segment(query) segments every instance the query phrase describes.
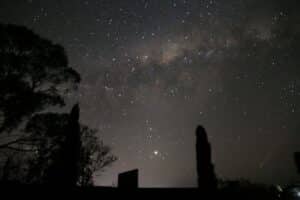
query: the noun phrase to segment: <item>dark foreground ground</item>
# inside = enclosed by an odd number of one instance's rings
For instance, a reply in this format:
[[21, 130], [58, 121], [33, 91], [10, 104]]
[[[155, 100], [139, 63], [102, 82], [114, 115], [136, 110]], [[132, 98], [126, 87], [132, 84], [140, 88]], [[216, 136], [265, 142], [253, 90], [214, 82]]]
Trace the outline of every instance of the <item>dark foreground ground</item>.
[[0, 190], [2, 195], [4, 196], [24, 198], [36, 198], [41, 199], [48, 198], [52, 199], [63, 198], [73, 199], [71, 198], [82, 199], [107, 199], [105, 198], [130, 199], [134, 198], [143, 199], [156, 199], [161, 197], [168, 198], [167, 200], [171, 200], [171, 198], [188, 199], [243, 199], [247, 200], [262, 199], [279, 199], [277, 192], [265, 191], [245, 191], [229, 190], [219, 191], [214, 194], [205, 194], [201, 193], [198, 189], [194, 188], [147, 188], [131, 189], [127, 189], [104, 187], [95, 187], [81, 188], [77, 187], [71, 188], [64, 187], [60, 187], [32, 186], [14, 186], [2, 185]]

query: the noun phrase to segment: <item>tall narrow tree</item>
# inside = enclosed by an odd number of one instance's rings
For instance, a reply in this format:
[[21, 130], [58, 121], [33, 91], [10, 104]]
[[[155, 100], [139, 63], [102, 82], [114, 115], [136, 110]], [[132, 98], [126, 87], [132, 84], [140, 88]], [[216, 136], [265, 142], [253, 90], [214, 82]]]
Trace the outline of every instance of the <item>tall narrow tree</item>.
[[205, 130], [202, 126], [198, 126], [196, 130], [196, 153], [198, 180], [198, 187], [201, 192], [206, 193], [215, 193], [215, 192], [217, 188], [217, 180], [214, 171], [214, 167], [212, 163], [211, 156], [211, 147], [209, 142], [208, 141], [207, 134]]

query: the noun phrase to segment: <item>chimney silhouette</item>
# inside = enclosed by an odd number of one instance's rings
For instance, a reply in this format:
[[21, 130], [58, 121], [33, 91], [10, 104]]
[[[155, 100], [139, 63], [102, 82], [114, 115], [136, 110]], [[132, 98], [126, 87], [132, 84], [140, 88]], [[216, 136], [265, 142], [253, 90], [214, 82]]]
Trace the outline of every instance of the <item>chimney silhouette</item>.
[[206, 193], [213, 193], [216, 191], [217, 187], [217, 180], [214, 171], [214, 167], [211, 160], [211, 147], [209, 142], [208, 141], [207, 135], [205, 130], [202, 126], [198, 126], [196, 130], [196, 157], [197, 165], [198, 183], [198, 187], [201, 192]]
[[138, 169], [135, 169], [133, 170], [121, 173], [118, 176], [118, 187], [121, 188], [126, 188], [130, 189], [138, 188]]

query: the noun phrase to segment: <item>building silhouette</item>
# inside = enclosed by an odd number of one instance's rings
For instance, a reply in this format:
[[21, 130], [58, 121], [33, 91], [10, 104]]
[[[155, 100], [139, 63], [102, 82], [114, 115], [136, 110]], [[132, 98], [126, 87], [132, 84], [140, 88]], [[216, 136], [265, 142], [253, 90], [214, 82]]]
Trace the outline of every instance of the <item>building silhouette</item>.
[[133, 170], [121, 173], [118, 176], [118, 187], [121, 188], [138, 188], [138, 169], [135, 169]]

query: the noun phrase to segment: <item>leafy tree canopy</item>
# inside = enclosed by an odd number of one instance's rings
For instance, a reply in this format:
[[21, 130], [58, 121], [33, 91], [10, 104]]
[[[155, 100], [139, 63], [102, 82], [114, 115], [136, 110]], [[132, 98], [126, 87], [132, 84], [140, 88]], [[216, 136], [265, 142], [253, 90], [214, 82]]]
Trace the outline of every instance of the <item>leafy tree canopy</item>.
[[68, 66], [68, 61], [65, 50], [62, 46], [55, 44], [48, 40], [41, 37], [24, 27], [13, 25], [6, 25], [0, 24], [0, 133], [11, 131], [34, 113], [42, 110], [49, 106], [63, 106], [65, 102], [62, 96], [65, 93], [75, 89], [80, 80], [80, 75], [74, 70]]

